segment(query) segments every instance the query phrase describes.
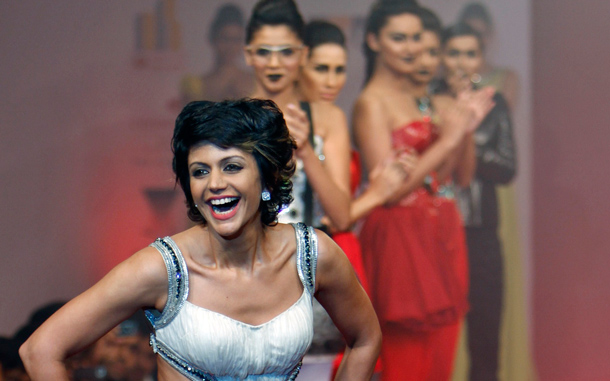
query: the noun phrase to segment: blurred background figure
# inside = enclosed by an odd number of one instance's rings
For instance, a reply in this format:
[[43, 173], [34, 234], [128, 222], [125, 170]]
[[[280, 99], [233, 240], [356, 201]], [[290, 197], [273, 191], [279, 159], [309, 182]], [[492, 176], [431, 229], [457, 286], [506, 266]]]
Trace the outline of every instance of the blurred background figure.
[[[365, 270], [371, 287], [371, 297], [382, 327], [382, 380], [448, 380], [451, 376], [460, 324], [467, 310], [467, 263], [464, 233], [454, 199], [440, 193], [438, 172], [446, 165], [453, 162], [455, 154], [472, 139], [472, 112], [452, 99], [428, 96], [427, 87], [438, 66], [438, 59], [433, 55], [439, 51], [429, 46], [426, 52], [423, 37], [425, 26], [420, 7], [414, 2], [380, 0], [372, 6], [366, 21], [365, 52], [367, 60], [367, 81], [355, 104], [353, 117], [354, 135], [368, 171], [382, 163], [390, 152], [415, 154], [419, 158], [387, 205], [376, 208], [367, 216], [360, 234]], [[441, 23], [436, 19], [436, 33], [430, 32], [431, 42], [436, 40]]]
[[0, 338], [0, 381], [29, 381], [30, 379], [26, 372], [22, 361], [19, 356], [19, 348], [40, 325], [64, 304], [64, 302], [53, 302], [40, 307], [33, 311], [26, 323], [20, 327], [16, 333], [11, 338], [3, 337]]
[[463, 23], [467, 24], [477, 31], [481, 37], [482, 62], [476, 76], [473, 80], [481, 87], [486, 86], [492, 86], [503, 95], [512, 111], [517, 103], [519, 87], [519, 82], [517, 74], [510, 68], [495, 66], [490, 60], [488, 52], [493, 48], [495, 30], [492, 18], [487, 9], [482, 3], [475, 2], [467, 5], [463, 8], [458, 19], [458, 23]]
[[[502, 243], [505, 288], [504, 289], [504, 308], [502, 323], [502, 358], [508, 364], [521, 363], [529, 357], [520, 353], [528, 353], [527, 346], [521, 342], [527, 335], [516, 340], [515, 332], [526, 330], [525, 313], [525, 301], [522, 245], [520, 231], [524, 216], [520, 215], [519, 201], [523, 201], [517, 196], [517, 185], [512, 181], [506, 184], [498, 184], [495, 188], [497, 198], [498, 218], [498, 233]], [[456, 23], [464, 23], [469, 25], [479, 33], [482, 41], [482, 51], [480, 68], [475, 77], [478, 86], [493, 86], [504, 98], [508, 106], [514, 126], [515, 140], [526, 144], [520, 148], [524, 161], [529, 159], [526, 152], [527, 138], [519, 135], [519, 131], [525, 132], [523, 123], [528, 124], [527, 119], [523, 117], [525, 111], [520, 96], [521, 88], [518, 74], [510, 68], [498, 65], [494, 58], [503, 52], [498, 51], [497, 37], [494, 20], [487, 7], [481, 2], [472, 2], [463, 7]], [[521, 378], [525, 374], [516, 367], [509, 366], [503, 376]], [[526, 166], [521, 172], [521, 179], [529, 174]]]
[[150, 331], [143, 312], [140, 310], [131, 317], [120, 324], [98, 340], [91, 347], [73, 357], [73, 377], [75, 381], [92, 381], [96, 380], [113, 381], [151, 381], [156, 380], [156, 357], [149, 343], [149, 337]]
[[16, 341], [11, 338], [4, 337], [0, 337], [0, 381], [28, 381], [29, 379], [26, 373], [22, 362], [18, 354], [19, 346]]
[[[467, 316], [468, 332], [468, 346], [471, 360], [470, 373], [470, 380], [497, 380], [498, 373], [500, 325], [503, 302], [503, 270], [502, 247], [498, 234], [498, 206], [496, 194], [496, 185], [507, 184], [514, 178], [516, 171], [516, 155], [509, 107], [501, 94], [496, 92], [494, 96], [495, 105], [478, 126], [473, 134], [476, 147], [476, 170], [474, 179], [467, 185], [458, 191], [458, 199], [466, 229], [469, 259], [470, 287], [469, 298], [470, 310]], [[483, 41], [479, 33], [467, 24], [458, 24], [446, 29], [443, 33], [443, 61], [446, 71], [447, 92], [455, 97], [459, 97], [461, 92], [477, 87], [478, 74], [483, 65]]]
[[244, 19], [242, 11], [237, 5], [227, 4], [220, 7], [209, 29], [208, 40], [213, 49], [214, 61], [212, 69], [202, 76], [185, 76], [181, 83], [182, 100], [185, 104], [191, 101], [202, 100], [220, 101], [226, 99], [235, 99], [243, 97], [251, 93], [254, 85], [252, 73], [244, 67], [243, 56], [244, 26]]
[[[299, 88], [304, 98], [311, 102], [323, 102], [334, 104], [346, 83], [348, 55], [344, 33], [337, 25], [323, 20], [316, 20], [308, 23], [305, 28], [304, 43], [309, 49], [307, 60], [303, 66], [299, 80]], [[361, 179], [361, 168], [359, 155], [356, 150], [352, 148], [349, 172], [350, 176], [350, 192], [353, 199], [359, 193], [357, 198], [352, 200], [350, 207], [350, 224], [347, 230], [342, 231], [335, 228], [329, 218], [324, 217], [321, 222], [328, 227], [328, 232], [345, 253], [353, 267], [365, 291], [370, 294], [370, 288], [365, 274], [360, 243], [357, 237], [352, 231], [351, 227], [361, 218], [370, 212], [376, 207], [384, 204], [397, 191], [404, 176], [404, 168], [398, 160], [385, 162], [378, 167], [375, 175], [369, 178], [369, 186], [359, 192], [359, 187]], [[342, 353], [334, 359], [331, 380], [337, 372], [342, 357]], [[381, 364], [379, 361], [375, 369], [376, 373], [381, 372]], [[344, 349], [342, 344], [340, 350]]]
[[[299, 86], [304, 98], [311, 102], [327, 102], [333, 104], [346, 83], [347, 53], [344, 34], [338, 26], [327, 21], [317, 20], [308, 23], [305, 28], [304, 44], [309, 48], [307, 60], [302, 69], [299, 81]], [[323, 224], [329, 227], [329, 232], [345, 253], [352, 264], [364, 288], [368, 291], [368, 284], [365, 280], [360, 247], [357, 237], [350, 230], [342, 231], [335, 229], [328, 218], [323, 218]], [[350, 193], [354, 195], [360, 183], [361, 173], [359, 159], [356, 151], [352, 150], [352, 155], [350, 163]]]

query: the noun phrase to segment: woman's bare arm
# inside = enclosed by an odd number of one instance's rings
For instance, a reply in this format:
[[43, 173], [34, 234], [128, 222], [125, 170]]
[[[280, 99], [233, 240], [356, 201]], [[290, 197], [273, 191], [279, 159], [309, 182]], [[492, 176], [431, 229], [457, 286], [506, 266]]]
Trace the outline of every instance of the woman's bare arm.
[[285, 115], [291, 134], [297, 142], [296, 156], [302, 160], [307, 178], [317, 196], [326, 215], [337, 229], [346, 230], [350, 227], [349, 212], [351, 198], [349, 192], [349, 166], [350, 152], [349, 137], [346, 120], [342, 111], [333, 105], [312, 104], [314, 123], [325, 124], [319, 127], [325, 131], [324, 142], [324, 162], [320, 159], [309, 142], [308, 137], [310, 127], [306, 115], [302, 110], [289, 106]]
[[316, 298], [326, 310], [345, 339], [347, 346], [342, 362], [337, 373], [336, 380], [362, 381], [371, 379], [381, 346], [381, 331], [377, 318], [370, 301], [357, 279], [352, 267], [346, 256], [336, 244], [325, 234], [318, 232], [318, 243], [319, 253], [316, 278]]
[[83, 349], [95, 341], [119, 323], [133, 314], [138, 308], [147, 307], [163, 308], [167, 295], [167, 272], [161, 256], [154, 248], [146, 248], [135, 254], [109, 272], [102, 280], [69, 302], [48, 319], [22, 346], [19, 351], [29, 375], [34, 380], [69, 380], [64, 362], [67, 357]]
[[391, 133], [388, 127], [389, 122], [388, 117], [388, 113], [380, 100], [369, 93], [370, 94], [363, 94], [359, 97], [354, 106], [352, 121], [354, 137], [358, 148], [362, 156], [367, 171], [370, 173], [388, 157], [393, 151], [391, 139]]

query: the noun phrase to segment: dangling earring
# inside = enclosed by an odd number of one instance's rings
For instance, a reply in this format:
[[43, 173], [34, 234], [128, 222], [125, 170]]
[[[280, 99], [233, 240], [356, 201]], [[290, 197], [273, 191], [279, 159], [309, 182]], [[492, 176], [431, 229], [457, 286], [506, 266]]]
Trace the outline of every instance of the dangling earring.
[[194, 204], [195, 208], [198, 208], [198, 205], [196, 204]]
[[261, 197], [262, 201], [270, 201], [271, 197], [270, 192], [266, 189], [265, 188], [262, 192]]

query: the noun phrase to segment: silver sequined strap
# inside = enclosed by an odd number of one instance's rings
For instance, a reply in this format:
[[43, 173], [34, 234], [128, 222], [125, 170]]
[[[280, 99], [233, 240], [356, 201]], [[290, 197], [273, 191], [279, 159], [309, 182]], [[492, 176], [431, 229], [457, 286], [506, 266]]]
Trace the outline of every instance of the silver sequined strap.
[[315, 290], [315, 279], [318, 254], [318, 248], [317, 235], [312, 227], [307, 227], [304, 223], [292, 224], [295, 229], [297, 244], [297, 268], [300, 279], [304, 286], [313, 297]]
[[188, 270], [183, 255], [173, 240], [169, 236], [162, 239], [159, 238], [149, 246], [156, 248], [161, 254], [166, 266], [168, 277], [168, 294], [166, 303], [162, 313], [160, 314], [155, 310], [149, 310], [145, 311], [147, 317], [155, 330], [163, 327], [170, 323], [182, 307], [188, 296], [189, 289], [188, 280]]

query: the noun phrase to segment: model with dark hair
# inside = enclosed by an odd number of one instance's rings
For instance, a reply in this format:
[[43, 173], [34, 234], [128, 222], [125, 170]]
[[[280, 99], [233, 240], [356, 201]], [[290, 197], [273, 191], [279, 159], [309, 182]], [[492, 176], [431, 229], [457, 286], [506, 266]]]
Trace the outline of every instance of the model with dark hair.
[[[333, 103], [343, 88], [346, 80], [347, 52], [343, 32], [335, 25], [326, 21], [318, 20], [307, 24], [305, 31], [305, 43], [309, 50], [307, 61], [303, 67], [299, 83], [307, 100]], [[376, 207], [384, 204], [394, 195], [406, 175], [415, 164], [417, 156], [404, 154], [399, 157], [388, 156], [387, 160], [380, 164], [369, 179], [368, 185], [350, 205], [350, 223], [354, 224]], [[352, 262], [367, 291], [368, 285], [362, 268], [360, 246], [355, 235], [351, 232], [339, 231], [331, 226], [334, 238], [340, 245]], [[350, 182], [351, 194], [354, 195], [360, 184], [361, 176], [360, 160], [357, 151], [353, 150], [350, 165]]]
[[459, 152], [472, 127], [472, 111], [462, 103], [453, 102], [450, 107], [427, 96], [426, 85], [417, 75], [422, 68], [422, 60], [430, 58], [424, 50], [424, 28], [420, 8], [413, 1], [383, 0], [375, 3], [371, 9], [366, 26], [367, 83], [356, 102], [353, 116], [355, 137], [368, 169], [374, 168], [391, 151], [405, 151], [418, 154], [419, 159], [397, 193], [385, 207], [377, 208], [367, 217], [360, 235], [365, 265], [372, 292], [371, 297], [380, 321], [384, 338], [382, 348], [383, 380], [448, 380], [451, 375], [460, 322], [467, 310], [465, 278], [467, 268], [463, 238], [459, 241], [459, 222], [454, 218], [445, 225], [448, 208], [453, 207], [453, 217], [457, 217], [456, 205], [441, 194], [438, 174]]
[[[343, 33], [339, 27], [329, 22], [321, 20], [316, 20], [307, 24], [305, 30], [305, 44], [309, 49], [309, 54], [301, 74], [299, 84], [306, 98], [312, 101], [316, 101], [333, 103], [345, 85], [347, 74], [347, 54], [345, 38]], [[388, 159], [379, 165], [369, 179], [369, 183], [351, 203], [350, 210], [351, 223], [355, 223], [378, 206], [385, 204], [398, 188], [410, 170], [414, 166], [417, 159], [415, 155], [402, 155], [396, 158], [389, 155]], [[338, 231], [331, 226], [332, 237], [346, 254], [366, 291], [370, 290], [363, 265], [361, 247], [358, 239], [352, 231]], [[361, 168], [359, 155], [356, 150], [352, 150], [352, 158], [350, 162], [351, 192], [354, 198], [359, 187], [361, 179]], [[334, 362], [333, 375], [337, 370], [342, 356], [338, 356]], [[376, 371], [381, 369], [378, 365]]]
[[275, 222], [279, 206], [290, 202], [290, 177], [294, 170], [292, 158], [295, 144], [286, 126], [283, 115], [273, 102], [266, 100], [240, 100], [220, 102], [194, 102], [187, 105], [178, 117], [172, 142], [176, 180], [184, 191], [189, 215], [197, 225], [171, 237], [161, 238], [117, 266], [97, 284], [65, 305], [39, 328], [21, 348], [20, 353], [33, 380], [68, 380], [64, 361], [70, 355], [86, 347], [142, 307], [152, 325], [151, 345], [158, 356], [158, 380], [294, 380], [299, 372], [301, 360], [310, 344], [313, 334], [312, 301], [314, 297], [324, 306], [344, 336], [349, 351], [337, 377], [344, 380], [369, 380], [380, 345], [380, 330], [372, 306], [358, 282], [349, 262], [330, 238], [303, 224], [288, 225]]
[[347, 53], [344, 34], [338, 26], [329, 22], [321, 20], [316, 20], [307, 24], [305, 30], [304, 43], [309, 49], [307, 60], [303, 68], [299, 84], [305, 98], [311, 101], [324, 101], [334, 103], [345, 83], [347, 78]]
[[[496, 186], [509, 183], [516, 174], [516, 154], [509, 108], [502, 94], [495, 93], [494, 98], [495, 106], [477, 127], [474, 133], [476, 145], [476, 171], [473, 180], [458, 191], [458, 198], [466, 228], [469, 252], [470, 280], [471, 287], [469, 295], [470, 311], [467, 317], [468, 329], [468, 344], [471, 362], [470, 369], [470, 380], [495, 380], [498, 376], [498, 367], [500, 324], [503, 301], [503, 269], [502, 248], [498, 233], [498, 224], [499, 216]], [[467, 24], [457, 24], [446, 29], [443, 34], [443, 63], [445, 67], [448, 94], [458, 97], [461, 91], [479, 87], [471, 79], [477, 80], [483, 61], [482, 41], [479, 33]]]
[[482, 55], [483, 61], [477, 74], [479, 75], [478, 86], [492, 86], [504, 96], [511, 110], [514, 110], [518, 100], [519, 90], [519, 80], [517, 74], [511, 68], [495, 66], [490, 60], [487, 53], [492, 46], [495, 38], [495, 30], [493, 20], [485, 5], [479, 2], [474, 2], [468, 4], [462, 9], [458, 18], [457, 24], [467, 24], [479, 33], [481, 40]]
[[295, 155], [297, 162], [293, 193], [295, 201], [280, 213], [279, 220], [283, 222], [303, 222], [316, 226], [321, 226], [321, 218], [326, 215], [338, 230], [345, 230], [350, 227], [349, 210], [350, 197], [349, 188], [349, 155], [350, 145], [347, 124], [344, 113], [333, 104], [321, 102], [307, 102], [302, 96], [297, 85], [301, 69], [307, 60], [308, 48], [304, 44], [304, 22], [294, 1], [290, 0], [262, 0], [255, 5], [246, 29], [246, 61], [255, 70], [256, 86], [252, 97], [273, 100], [284, 113], [288, 127], [297, 144]]

